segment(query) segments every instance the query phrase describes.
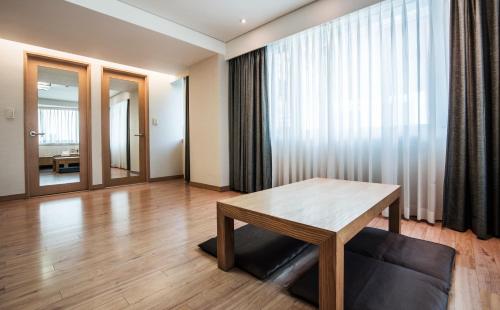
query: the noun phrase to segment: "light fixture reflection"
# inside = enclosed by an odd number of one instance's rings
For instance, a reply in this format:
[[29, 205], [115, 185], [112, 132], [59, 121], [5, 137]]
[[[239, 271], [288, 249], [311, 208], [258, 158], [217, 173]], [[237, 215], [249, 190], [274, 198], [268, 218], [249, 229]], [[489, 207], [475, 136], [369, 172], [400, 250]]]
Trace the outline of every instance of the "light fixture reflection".
[[113, 192], [111, 195], [111, 206], [112, 222], [113, 230], [117, 233], [129, 233], [129, 211], [130, 209], [129, 196], [128, 192], [123, 192]]

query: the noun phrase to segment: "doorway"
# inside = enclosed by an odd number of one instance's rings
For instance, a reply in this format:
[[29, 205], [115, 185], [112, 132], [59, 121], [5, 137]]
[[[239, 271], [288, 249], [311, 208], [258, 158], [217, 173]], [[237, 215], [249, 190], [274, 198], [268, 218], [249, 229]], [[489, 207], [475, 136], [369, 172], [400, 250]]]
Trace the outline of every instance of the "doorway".
[[27, 196], [33, 196], [51, 194], [89, 189], [89, 183], [89, 135], [88, 130], [89, 126], [88, 81], [88, 64], [54, 58], [37, 54], [25, 53], [25, 156]]
[[147, 148], [148, 142], [146, 86], [146, 76], [112, 69], [104, 68], [102, 76], [102, 116], [103, 180], [105, 186], [111, 186], [145, 182], [148, 176], [148, 155]]

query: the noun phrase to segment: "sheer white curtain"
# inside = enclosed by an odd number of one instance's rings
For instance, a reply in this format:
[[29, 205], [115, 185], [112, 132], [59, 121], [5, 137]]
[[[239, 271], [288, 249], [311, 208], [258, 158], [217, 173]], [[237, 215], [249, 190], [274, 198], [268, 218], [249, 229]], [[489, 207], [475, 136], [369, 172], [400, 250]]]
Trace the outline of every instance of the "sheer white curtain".
[[127, 111], [128, 107], [128, 101], [124, 100], [110, 104], [110, 143], [111, 167], [126, 169], [128, 169], [127, 162], [127, 140], [128, 134], [127, 121], [128, 115]]
[[449, 0], [394, 0], [382, 2], [271, 44], [267, 49], [271, 139], [273, 156], [273, 186], [279, 185], [314, 177], [324, 177], [398, 184], [403, 185], [404, 217], [412, 216], [432, 222], [441, 217], [448, 102], [449, 30]]
[[77, 108], [65, 108], [39, 107], [38, 114], [39, 131], [45, 134], [40, 137], [39, 144], [79, 144], [79, 113]]

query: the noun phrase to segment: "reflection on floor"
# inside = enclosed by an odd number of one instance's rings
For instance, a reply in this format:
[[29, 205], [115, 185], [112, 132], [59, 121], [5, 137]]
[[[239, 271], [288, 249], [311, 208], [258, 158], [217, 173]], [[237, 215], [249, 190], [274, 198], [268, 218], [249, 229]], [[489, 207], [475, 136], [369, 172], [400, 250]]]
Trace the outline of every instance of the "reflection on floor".
[[53, 171], [51, 170], [53, 169], [44, 169], [40, 170], [40, 186], [52, 185], [59, 184], [76, 183], [80, 182], [80, 179], [79, 172], [63, 173], [57, 173]]
[[117, 168], [113, 168], [112, 166], [111, 171], [111, 178], [123, 178], [133, 176], [139, 176], [139, 173], [130, 171], [125, 169]]
[[[0, 203], [0, 309], [63, 309], [67, 308], [96, 309], [280, 309], [308, 310], [315, 308], [289, 295], [285, 288], [315, 257], [308, 257], [280, 270], [267, 281], [262, 282], [236, 268], [227, 273], [219, 270], [215, 259], [198, 249], [197, 244], [216, 235], [216, 201], [238, 195], [232, 192], [218, 192], [191, 187], [182, 180], [174, 180], [44, 197]], [[458, 249], [448, 309], [500, 309], [500, 239], [479, 240], [470, 231], [462, 233], [422, 222], [402, 220], [401, 232], [405, 235], [448, 245]], [[388, 220], [377, 217], [370, 225], [387, 230]]]

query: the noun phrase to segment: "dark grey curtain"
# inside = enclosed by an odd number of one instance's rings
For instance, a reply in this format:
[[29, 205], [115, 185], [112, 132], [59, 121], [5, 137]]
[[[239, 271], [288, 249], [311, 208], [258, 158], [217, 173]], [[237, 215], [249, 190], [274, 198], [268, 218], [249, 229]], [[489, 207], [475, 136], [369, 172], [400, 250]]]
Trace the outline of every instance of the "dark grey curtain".
[[131, 161], [130, 142], [131, 138], [130, 131], [130, 99], [127, 99], [127, 108], [126, 133], [126, 163], [127, 167], [126, 168], [127, 170], [131, 170]]
[[184, 146], [185, 150], [184, 157], [184, 178], [185, 182], [190, 182], [190, 147], [189, 124], [189, 77], [185, 77], [184, 79], [185, 85], [185, 135]]
[[229, 122], [230, 156], [230, 186], [232, 190], [244, 192], [253, 192], [272, 187], [271, 170], [271, 148], [269, 132], [269, 122], [268, 99], [266, 77], [266, 53], [264, 47], [233, 59], [229, 60]]
[[461, 231], [471, 228], [479, 238], [487, 238], [491, 236], [500, 236], [500, 121], [499, 76], [500, 72], [499, 47], [499, 0], [451, 0], [451, 62], [449, 120], [445, 184], [443, 221], [445, 226]]

